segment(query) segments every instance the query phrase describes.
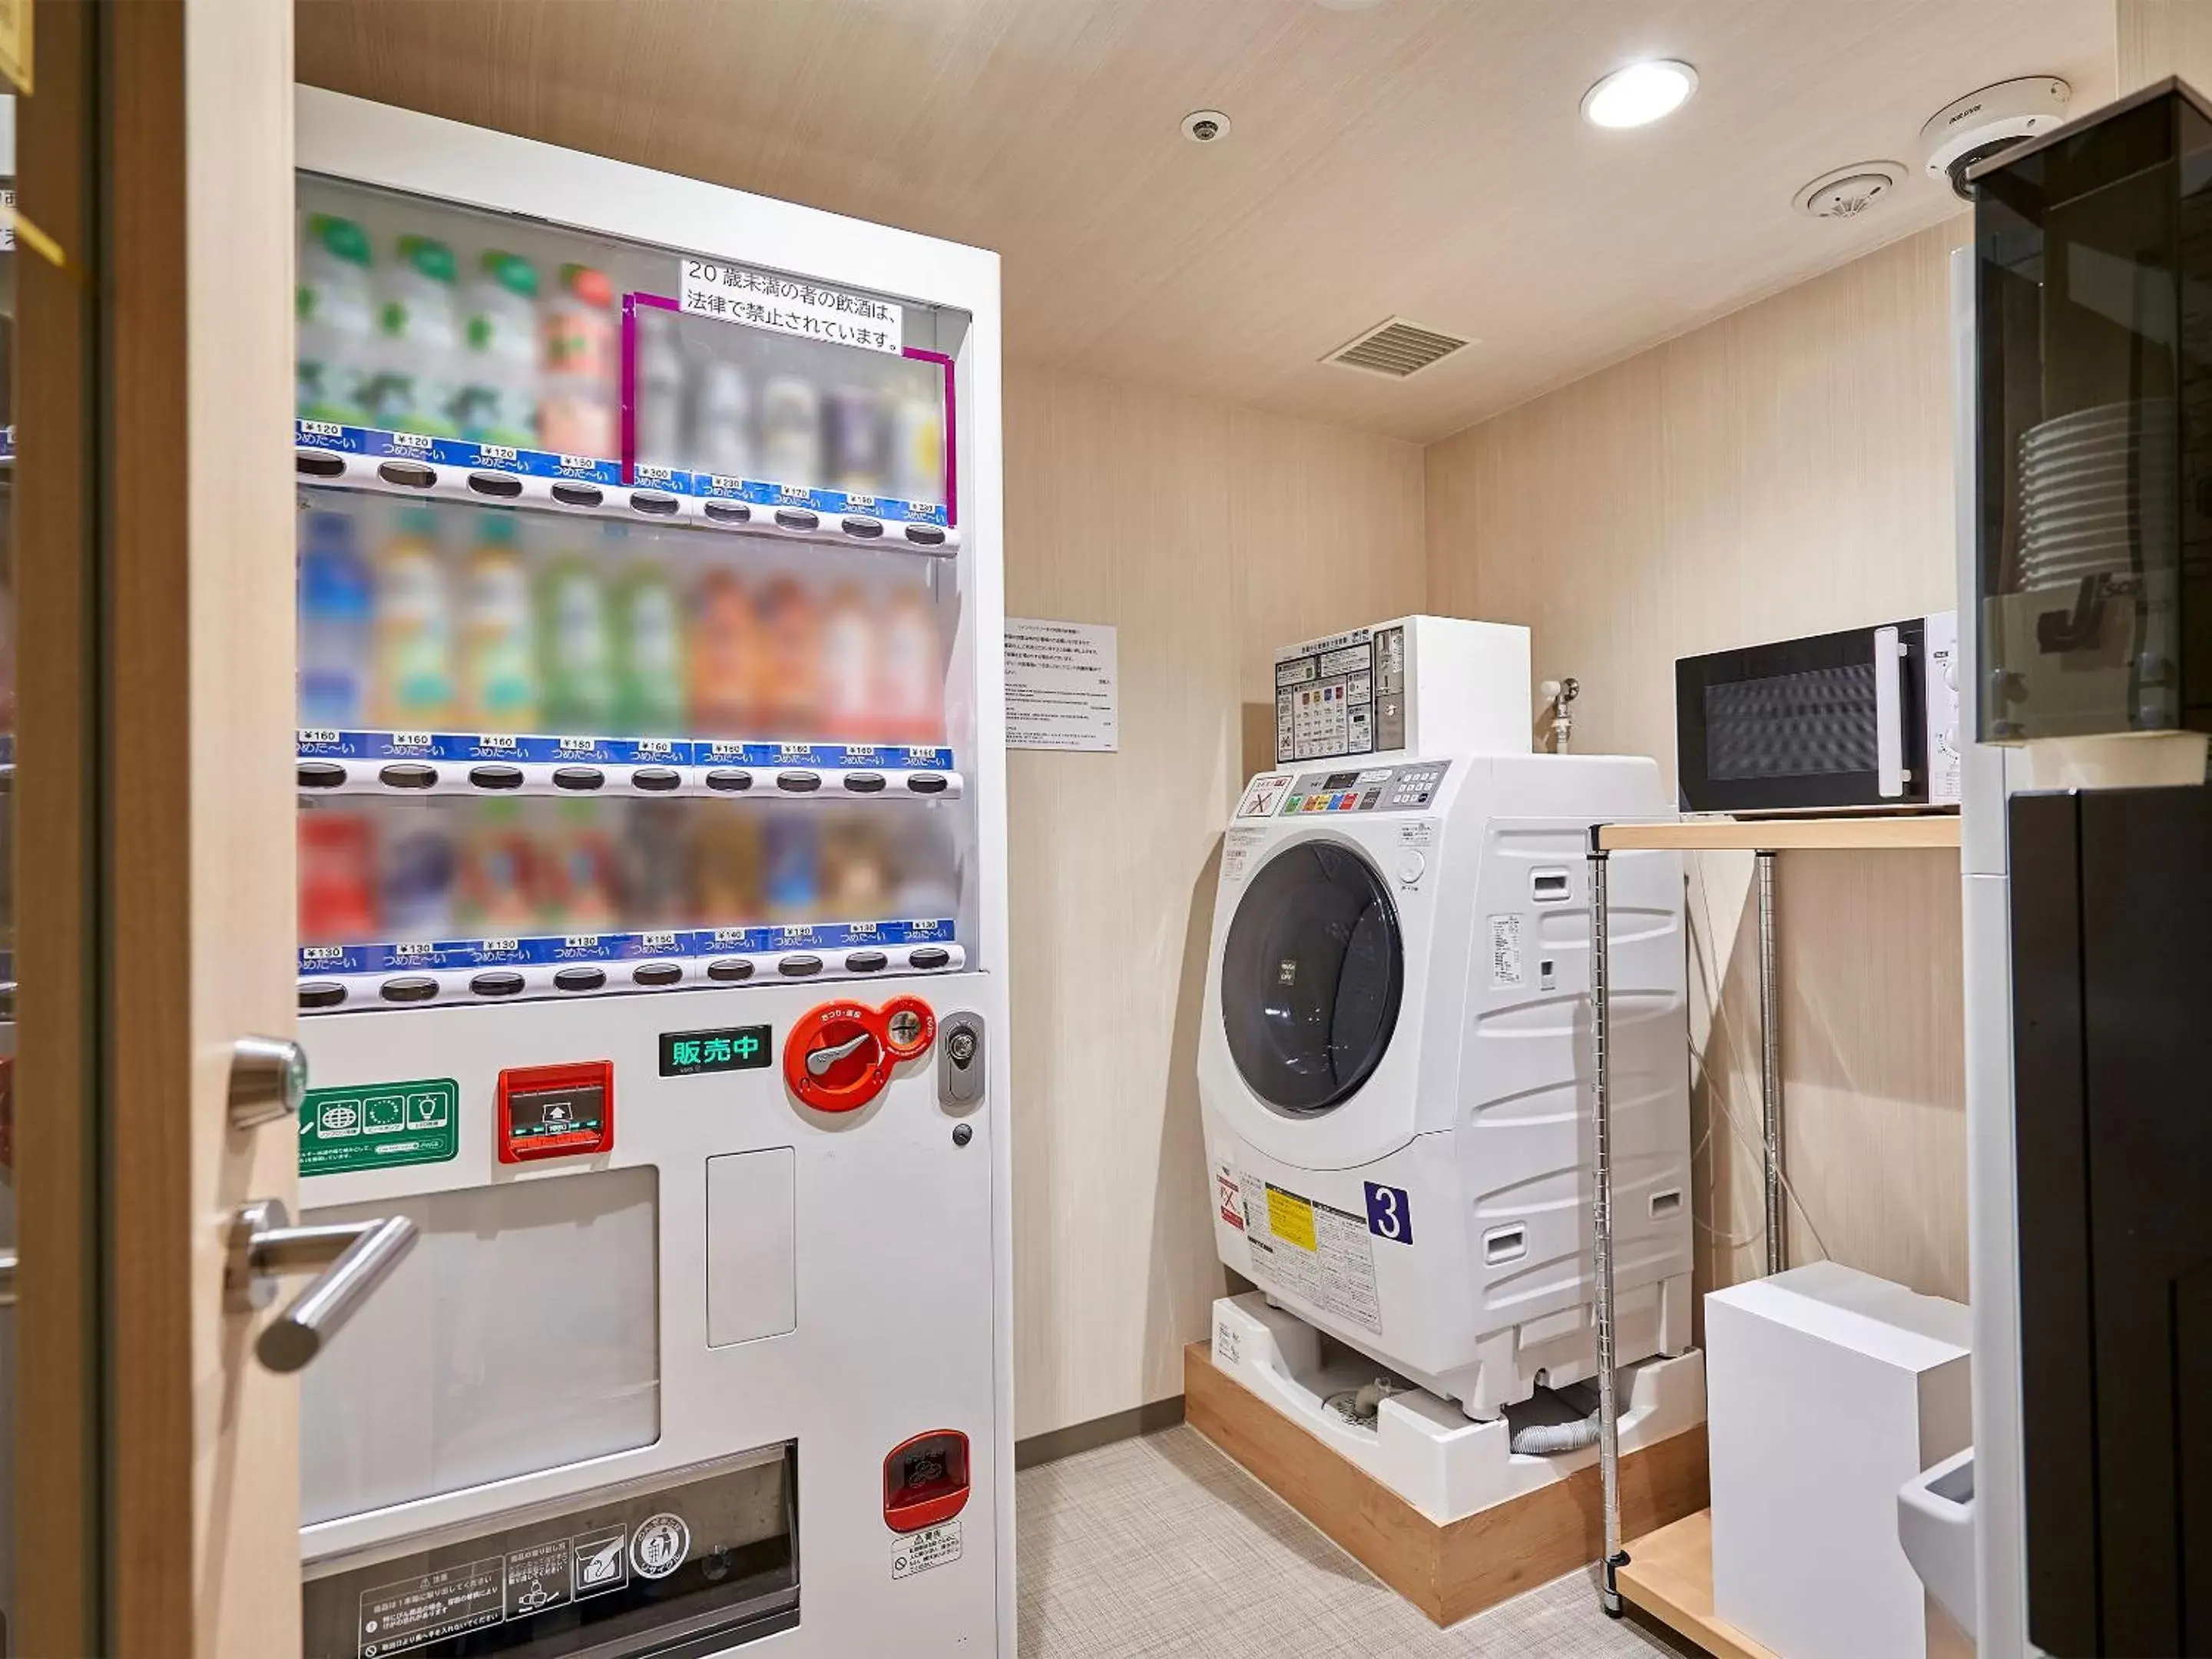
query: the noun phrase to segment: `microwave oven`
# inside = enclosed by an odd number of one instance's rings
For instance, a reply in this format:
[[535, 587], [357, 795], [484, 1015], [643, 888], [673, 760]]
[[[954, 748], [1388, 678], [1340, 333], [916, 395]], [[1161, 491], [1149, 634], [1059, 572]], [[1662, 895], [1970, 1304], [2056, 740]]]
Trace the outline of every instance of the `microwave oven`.
[[1960, 787], [1955, 611], [1682, 659], [1675, 665], [1679, 803], [1683, 811], [1745, 814], [1942, 807], [1958, 804]]

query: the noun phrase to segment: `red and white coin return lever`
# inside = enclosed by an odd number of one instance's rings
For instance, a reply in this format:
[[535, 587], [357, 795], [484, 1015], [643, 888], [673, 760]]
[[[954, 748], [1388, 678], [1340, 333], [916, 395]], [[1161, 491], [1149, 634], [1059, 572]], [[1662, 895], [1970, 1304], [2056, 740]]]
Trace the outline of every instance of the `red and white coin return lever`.
[[925, 1055], [936, 1038], [936, 1018], [929, 1004], [917, 996], [901, 996], [872, 1009], [859, 1002], [842, 1001], [822, 1005], [808, 1012], [790, 1030], [784, 1050], [784, 1075], [793, 1094], [805, 1104], [820, 1111], [839, 1113], [860, 1109], [876, 1098], [900, 1064]]

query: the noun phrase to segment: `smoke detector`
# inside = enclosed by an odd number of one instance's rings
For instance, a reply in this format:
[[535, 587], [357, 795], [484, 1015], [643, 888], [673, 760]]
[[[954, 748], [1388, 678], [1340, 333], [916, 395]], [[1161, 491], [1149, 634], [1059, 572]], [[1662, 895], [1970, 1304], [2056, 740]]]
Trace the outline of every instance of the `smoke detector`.
[[1824, 174], [1800, 190], [1793, 198], [1797, 211], [1819, 218], [1845, 220], [1858, 217], [1904, 181], [1907, 169], [1900, 163], [1887, 161], [1872, 161], [1853, 164]]
[[1225, 138], [1232, 129], [1230, 117], [1218, 110], [1202, 109], [1192, 112], [1182, 118], [1181, 128], [1183, 135], [1193, 142], [1203, 144], [1215, 143]]
[[1932, 177], [1947, 180], [1956, 195], [1972, 202], [1978, 193], [1966, 179], [1967, 168], [2027, 138], [2063, 124], [2072, 92], [2068, 82], [2055, 76], [2038, 76], [2001, 82], [1956, 100], [1929, 119], [1921, 131], [1924, 165]]
[[1416, 325], [1397, 316], [1375, 325], [1324, 357], [1322, 362], [1395, 379], [1405, 379], [1472, 343], [1467, 338]]

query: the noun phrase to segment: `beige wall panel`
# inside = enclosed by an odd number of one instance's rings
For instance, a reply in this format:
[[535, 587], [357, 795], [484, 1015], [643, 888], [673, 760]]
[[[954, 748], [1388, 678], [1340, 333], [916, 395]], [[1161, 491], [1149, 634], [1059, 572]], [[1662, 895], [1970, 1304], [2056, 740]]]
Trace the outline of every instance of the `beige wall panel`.
[[[1426, 453], [1430, 610], [1530, 624], [1534, 677], [1577, 676], [1577, 748], [1656, 755], [1673, 781], [1673, 661], [1683, 654], [1951, 608], [1954, 600], [1948, 255], [1971, 228], [1962, 216], [1435, 445]], [[1952, 854], [1792, 854], [1783, 859], [1778, 902], [1791, 1177], [1813, 1226], [1792, 1216], [1792, 1260], [1818, 1253], [1814, 1231], [1838, 1259], [1933, 1292], [1963, 1297], [1965, 1234], [1959, 897]], [[1759, 1031], [1751, 858], [1737, 854], [1693, 859], [1691, 884], [1692, 1079], [1702, 1284], [1710, 1288], [1759, 1271]]]
[[2212, 97], [2212, 6], [2201, 0], [2117, 0], [2115, 20], [2118, 88], [2124, 94], [2170, 75], [2178, 75], [2197, 90]]
[[1312, 633], [1417, 609], [1423, 580], [1421, 453], [1413, 447], [1104, 380], [1009, 364], [1005, 392], [1007, 603], [1010, 614], [1112, 623], [1118, 629], [1121, 751], [1111, 755], [1018, 751], [1010, 756], [1011, 963], [1016, 1096], [1015, 1323], [1018, 1436], [1030, 1437], [1179, 1393], [1182, 1345], [1206, 1334], [1208, 1304], [1223, 1286], [1212, 1246], [1195, 1083], [1195, 1054], [1220, 832], [1245, 775], [1272, 752], [1249, 753], [1267, 683], [1271, 647]]

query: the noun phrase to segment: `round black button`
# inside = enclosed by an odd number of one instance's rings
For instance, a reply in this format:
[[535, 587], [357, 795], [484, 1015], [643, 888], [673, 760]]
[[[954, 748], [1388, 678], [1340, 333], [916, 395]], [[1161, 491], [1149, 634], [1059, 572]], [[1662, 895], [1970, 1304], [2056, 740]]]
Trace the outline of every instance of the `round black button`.
[[843, 781], [843, 787], [851, 793], [871, 793], [882, 792], [886, 787], [886, 780], [882, 773], [868, 772], [854, 772], [846, 775]]
[[888, 965], [888, 955], [879, 951], [861, 951], [848, 953], [845, 959], [845, 967], [849, 971], [868, 973], [881, 971]]
[[596, 791], [601, 787], [605, 781], [604, 773], [598, 768], [573, 766], [557, 769], [552, 776], [556, 787], [563, 790], [580, 791]]
[[574, 992], [595, 990], [604, 987], [606, 978], [604, 970], [595, 967], [575, 966], [560, 969], [555, 976], [556, 986], [559, 990]]
[[933, 546], [942, 545], [946, 538], [945, 530], [936, 526], [909, 523], [905, 527], [904, 534], [908, 541], [919, 545]]
[[301, 789], [326, 789], [337, 787], [343, 784], [347, 777], [347, 768], [334, 762], [322, 761], [304, 761], [298, 763], [297, 785]]
[[656, 516], [669, 516], [677, 513], [680, 504], [675, 496], [655, 491], [634, 490], [629, 499], [633, 510]]
[[499, 998], [519, 994], [525, 988], [525, 976], [519, 972], [509, 970], [490, 970], [476, 975], [469, 983], [472, 993], [481, 997]]
[[523, 488], [521, 479], [511, 474], [485, 471], [473, 471], [468, 476], [467, 487], [474, 493], [501, 499], [511, 499], [520, 495]]
[[602, 503], [603, 492], [597, 486], [571, 482], [556, 482], [550, 489], [555, 500], [562, 504], [573, 507], [597, 507]]
[[744, 958], [726, 958], [709, 963], [707, 970], [709, 979], [720, 982], [738, 982], [751, 978], [756, 966], [750, 960]]
[[793, 770], [778, 773], [777, 786], [780, 790], [793, 793], [810, 793], [819, 789], [822, 781], [819, 775], [814, 772]]
[[524, 775], [519, 767], [500, 763], [477, 765], [469, 773], [469, 781], [476, 787], [487, 790], [510, 790], [520, 787], [524, 781]]
[[809, 955], [784, 957], [778, 963], [778, 970], [781, 975], [790, 977], [805, 977], [819, 974], [823, 965], [821, 957]]
[[704, 512], [708, 520], [723, 523], [744, 523], [749, 521], [750, 515], [750, 507], [744, 503], [719, 500], [711, 500], [705, 502]]
[[395, 763], [383, 767], [379, 775], [380, 781], [385, 787], [396, 789], [417, 790], [431, 788], [436, 783], [438, 775], [435, 767], [418, 763]]
[[427, 975], [412, 975], [386, 980], [379, 989], [383, 1000], [396, 1003], [416, 1003], [434, 999], [439, 991], [439, 981], [434, 977]]
[[345, 462], [341, 455], [321, 450], [301, 450], [295, 452], [295, 467], [299, 473], [310, 477], [325, 478], [341, 477], [345, 470]]
[[944, 775], [937, 773], [915, 773], [908, 777], [907, 786], [911, 793], [944, 793], [949, 781]]
[[942, 947], [925, 946], [913, 950], [909, 956], [910, 965], [916, 969], [933, 969], [945, 967], [950, 961], [950, 952]]
[[664, 987], [679, 982], [683, 977], [683, 969], [679, 964], [672, 963], [647, 963], [635, 967], [632, 975], [633, 981], [642, 987]]
[[299, 1007], [302, 1009], [320, 1009], [339, 1006], [347, 1000], [348, 988], [341, 982], [325, 981], [299, 986], [297, 995]]
[[810, 532], [818, 528], [819, 518], [815, 513], [796, 509], [781, 508], [775, 513], [775, 521], [780, 526], [787, 530]]
[[380, 463], [377, 474], [384, 481], [396, 486], [414, 489], [428, 489], [435, 483], [435, 474], [429, 466], [409, 462], [388, 459]]
[[865, 517], [850, 516], [842, 519], [841, 527], [847, 535], [866, 540], [879, 538], [884, 534], [884, 526], [880, 521]]
[[750, 789], [754, 781], [752, 773], [742, 769], [718, 769], [707, 773], [706, 782], [710, 789], [725, 792], [742, 792]]
[[632, 774], [632, 784], [638, 789], [653, 792], [665, 792], [678, 789], [681, 781], [681, 775], [675, 769], [662, 767], [646, 767], [639, 769]]

